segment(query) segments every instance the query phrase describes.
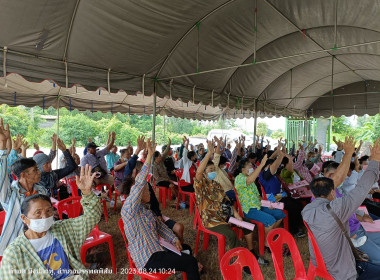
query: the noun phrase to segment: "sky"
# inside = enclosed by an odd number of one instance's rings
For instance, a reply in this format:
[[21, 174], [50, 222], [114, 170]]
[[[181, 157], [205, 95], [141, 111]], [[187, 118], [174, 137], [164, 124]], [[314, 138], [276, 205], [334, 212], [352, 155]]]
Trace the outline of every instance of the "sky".
[[[267, 124], [269, 129], [274, 131], [280, 129], [284, 131], [285, 131], [285, 119], [284, 117], [274, 118], [276, 117], [269, 118], [265, 117], [267, 118], [258, 118], [258, 119], [257, 123], [262, 122], [266, 123]], [[249, 118], [251, 119], [244, 118], [246, 119], [236, 119], [235, 123], [242, 128], [242, 129], [253, 133], [254, 125], [254, 118]]]

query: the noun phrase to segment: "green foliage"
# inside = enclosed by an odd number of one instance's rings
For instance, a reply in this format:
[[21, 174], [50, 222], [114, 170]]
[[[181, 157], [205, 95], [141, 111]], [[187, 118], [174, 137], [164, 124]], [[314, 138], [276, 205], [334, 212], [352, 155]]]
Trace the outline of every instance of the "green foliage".
[[257, 124], [257, 129], [256, 134], [258, 135], [262, 135], [267, 136], [268, 130], [268, 125], [266, 123], [260, 122], [258, 123]]
[[[69, 146], [74, 136], [78, 146], [85, 146], [89, 137], [97, 144], [103, 146], [107, 144], [108, 132], [115, 131], [117, 135], [116, 140], [116, 145], [121, 146], [125, 146], [130, 142], [135, 145], [138, 135], [142, 134], [150, 138], [152, 134], [153, 119], [152, 115], [148, 115], [140, 116], [117, 113], [113, 115], [111, 113], [91, 112], [88, 111], [82, 112], [75, 110], [70, 111], [63, 107], [59, 112], [60, 117], [59, 124], [59, 137]], [[10, 107], [6, 105], [0, 105], [0, 117], [4, 118], [4, 122], [10, 124], [12, 135], [21, 134], [25, 136], [29, 143], [38, 143], [42, 147], [51, 147], [51, 135], [57, 132], [57, 120], [50, 128], [41, 128], [40, 124], [46, 121], [40, 118], [40, 115], [57, 115], [57, 110], [51, 107], [44, 110], [40, 107], [28, 108], [22, 106], [16, 107]], [[170, 136], [173, 145], [177, 145], [182, 144], [182, 135], [193, 136], [206, 136], [211, 129], [218, 128], [222, 128], [226, 129], [235, 127], [234, 120], [224, 120], [220, 119], [216, 122], [198, 121], [170, 117], [156, 116], [156, 142], [160, 145], [166, 144]]]
[[283, 138], [284, 140], [285, 136], [285, 132], [282, 130], [280, 129], [272, 132], [270, 137], [273, 139], [278, 139]]

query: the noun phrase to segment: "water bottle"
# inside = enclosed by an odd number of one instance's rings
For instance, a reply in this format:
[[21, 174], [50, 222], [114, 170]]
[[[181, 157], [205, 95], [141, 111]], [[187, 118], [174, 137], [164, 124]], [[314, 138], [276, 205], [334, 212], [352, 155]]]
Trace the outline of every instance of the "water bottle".
[[110, 202], [110, 206], [113, 207], [114, 207], [115, 203], [114, 199], [113, 198]]

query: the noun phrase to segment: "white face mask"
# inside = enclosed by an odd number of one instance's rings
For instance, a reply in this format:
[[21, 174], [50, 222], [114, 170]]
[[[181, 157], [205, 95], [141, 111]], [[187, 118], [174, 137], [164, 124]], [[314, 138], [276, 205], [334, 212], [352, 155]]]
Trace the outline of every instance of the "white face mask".
[[48, 231], [53, 224], [54, 224], [54, 220], [53, 216], [48, 217], [50, 218], [34, 219], [30, 219], [26, 217], [30, 221], [30, 225], [28, 227], [35, 232], [40, 233]]
[[250, 175], [254, 172], [254, 168], [250, 168], [248, 172], [248, 175]]

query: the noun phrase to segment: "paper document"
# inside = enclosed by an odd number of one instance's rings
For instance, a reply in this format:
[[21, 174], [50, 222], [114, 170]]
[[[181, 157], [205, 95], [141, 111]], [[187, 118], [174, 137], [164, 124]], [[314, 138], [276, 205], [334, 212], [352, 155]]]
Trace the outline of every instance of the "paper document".
[[315, 176], [319, 173], [321, 169], [320, 168], [317, 164], [314, 164], [312, 168], [310, 169], [310, 173], [314, 176]]
[[159, 244], [163, 247], [164, 247], [169, 250], [179, 255], [181, 255], [181, 252], [173, 245], [166, 240], [160, 237], [159, 238]]
[[361, 224], [366, 231], [369, 232], [380, 232], [380, 220], [375, 220], [374, 223], [365, 222], [361, 222]]
[[241, 221], [233, 217], [230, 217], [228, 222], [233, 224], [250, 230], [253, 231], [255, 226], [254, 224], [243, 221]]
[[267, 200], [261, 200], [261, 206], [265, 207], [278, 209], [283, 210], [284, 208], [284, 203], [280, 202], [274, 202]]
[[309, 184], [306, 180], [302, 180], [302, 181], [297, 182], [292, 185], [290, 185], [288, 186], [289, 190], [291, 190], [302, 187], [309, 186]]

